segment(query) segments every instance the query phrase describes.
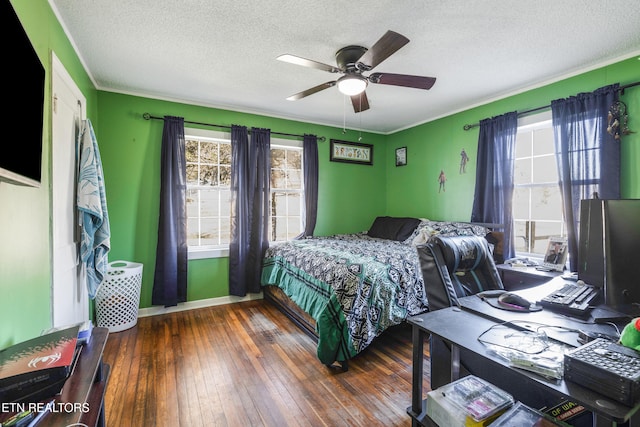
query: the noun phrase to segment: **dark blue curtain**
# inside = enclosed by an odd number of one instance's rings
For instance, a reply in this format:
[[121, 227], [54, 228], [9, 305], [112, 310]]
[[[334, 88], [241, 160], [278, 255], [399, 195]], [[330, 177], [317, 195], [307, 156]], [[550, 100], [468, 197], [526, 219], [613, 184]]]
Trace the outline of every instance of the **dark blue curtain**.
[[591, 93], [582, 93], [566, 99], [559, 99], [551, 102], [553, 124], [557, 163], [569, 248], [571, 270], [576, 272], [578, 257], [579, 206], [581, 199], [591, 198], [596, 192], [602, 199], [616, 199], [620, 197], [620, 145], [607, 131], [607, 119], [609, 108], [618, 98], [619, 83], [598, 89]]
[[517, 129], [517, 112], [511, 112], [503, 115], [480, 121], [480, 126], [477, 157], [476, 182], [471, 219], [472, 222], [498, 223], [504, 225], [504, 242], [503, 251], [505, 259], [515, 257], [515, 246], [513, 236], [513, 228], [512, 201], [514, 186], [514, 170], [515, 148]]
[[271, 162], [270, 149], [270, 129], [251, 128], [250, 162], [251, 168], [254, 174], [252, 196], [252, 210], [250, 214], [251, 221], [249, 254], [247, 268], [248, 281], [243, 289], [233, 289], [231, 295], [244, 296], [247, 292], [258, 293], [261, 289], [261, 282], [260, 282], [262, 262], [264, 254], [269, 245], [268, 237]]
[[184, 132], [184, 119], [180, 117], [165, 116], [162, 139], [161, 158], [161, 183], [160, 206], [154, 282], [152, 293], [152, 305], [176, 306], [180, 302], [185, 302], [187, 297], [187, 271], [188, 253], [186, 237], [186, 205], [185, 200], [186, 178], [185, 141]]
[[250, 215], [251, 207], [248, 192], [250, 179], [249, 146], [247, 127], [233, 125], [231, 129], [232, 162], [231, 171], [231, 240], [229, 250], [229, 290], [244, 290], [247, 279], [245, 266], [248, 258], [250, 238]]
[[307, 236], [313, 236], [314, 231], [317, 219], [318, 195], [319, 166], [317, 143], [317, 136], [305, 134], [303, 141], [303, 159], [304, 181], [305, 213], [304, 232], [298, 237]]
[[233, 125], [231, 131], [232, 158], [231, 173], [231, 207], [232, 211], [231, 228], [231, 239], [229, 257], [229, 295], [244, 296], [249, 292], [260, 292], [260, 277], [262, 257], [268, 245], [268, 213], [270, 182], [270, 130], [253, 128], [251, 132], [252, 137], [250, 145], [246, 127]]

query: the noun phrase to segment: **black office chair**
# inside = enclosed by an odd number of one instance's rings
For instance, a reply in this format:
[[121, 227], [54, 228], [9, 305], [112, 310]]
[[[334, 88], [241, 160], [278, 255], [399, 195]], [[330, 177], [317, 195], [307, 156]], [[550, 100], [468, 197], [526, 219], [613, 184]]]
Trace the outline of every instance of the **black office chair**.
[[417, 247], [429, 307], [430, 311], [452, 306], [459, 305], [458, 298], [479, 293], [486, 290], [505, 289], [495, 265], [493, 257], [486, 239], [479, 236], [434, 236], [425, 244]]

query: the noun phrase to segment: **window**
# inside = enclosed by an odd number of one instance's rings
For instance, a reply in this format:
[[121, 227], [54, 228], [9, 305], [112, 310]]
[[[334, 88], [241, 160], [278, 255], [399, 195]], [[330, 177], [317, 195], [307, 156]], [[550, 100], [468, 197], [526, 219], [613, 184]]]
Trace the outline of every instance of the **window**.
[[270, 212], [269, 241], [274, 242], [291, 240], [302, 232], [304, 202], [302, 158], [303, 151], [301, 141], [272, 140], [271, 147]]
[[516, 148], [513, 207], [515, 244], [515, 252], [543, 256], [546, 250], [549, 237], [566, 236], [566, 231], [563, 218], [562, 202], [558, 180], [553, 131], [549, 112], [525, 118], [519, 125], [516, 142]]
[[[187, 241], [190, 259], [227, 256], [230, 240], [231, 216], [231, 146], [229, 133], [185, 128], [187, 189], [186, 194], [187, 216]], [[302, 232], [304, 201], [302, 158], [302, 142], [271, 138], [271, 187], [269, 229], [269, 240], [273, 242], [290, 240]]]
[[230, 137], [228, 133], [189, 129], [185, 129], [186, 184], [187, 226], [187, 244], [190, 250], [217, 250], [217, 255], [224, 255], [220, 250], [227, 249], [230, 242], [230, 224], [231, 210], [230, 201], [231, 161], [231, 150]]

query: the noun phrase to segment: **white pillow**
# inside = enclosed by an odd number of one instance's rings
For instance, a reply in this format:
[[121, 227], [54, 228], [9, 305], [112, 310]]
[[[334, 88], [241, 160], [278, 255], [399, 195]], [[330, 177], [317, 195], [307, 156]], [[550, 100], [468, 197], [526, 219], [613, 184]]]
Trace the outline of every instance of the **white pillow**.
[[438, 231], [429, 226], [425, 226], [420, 228], [416, 237], [412, 241], [412, 245], [417, 246], [426, 243], [432, 235], [438, 234]]

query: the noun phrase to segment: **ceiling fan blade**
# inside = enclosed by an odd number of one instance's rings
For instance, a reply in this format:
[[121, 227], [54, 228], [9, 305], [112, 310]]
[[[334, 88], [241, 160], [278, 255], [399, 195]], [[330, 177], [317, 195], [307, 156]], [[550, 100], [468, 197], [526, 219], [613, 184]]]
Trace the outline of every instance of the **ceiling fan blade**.
[[300, 99], [318, 92], [336, 85], [336, 81], [331, 81], [316, 86], [288, 97], [286, 99], [291, 101]]
[[409, 39], [402, 35], [393, 31], [389, 30], [366, 52], [359, 58], [358, 63], [363, 65], [365, 70], [371, 70], [409, 42]]
[[436, 78], [432, 77], [385, 73], [373, 73], [368, 78], [369, 82], [373, 83], [407, 87], [428, 90], [434, 85]]
[[369, 108], [369, 104], [366, 92], [363, 91], [362, 93], [356, 95], [350, 96], [352, 103], [355, 112], [356, 113], [368, 110]]
[[323, 71], [327, 71], [333, 73], [337, 73], [341, 71], [341, 70], [333, 66], [315, 61], [300, 57], [288, 54], [284, 54], [277, 57], [276, 59], [285, 62], [297, 65], [318, 69]]

